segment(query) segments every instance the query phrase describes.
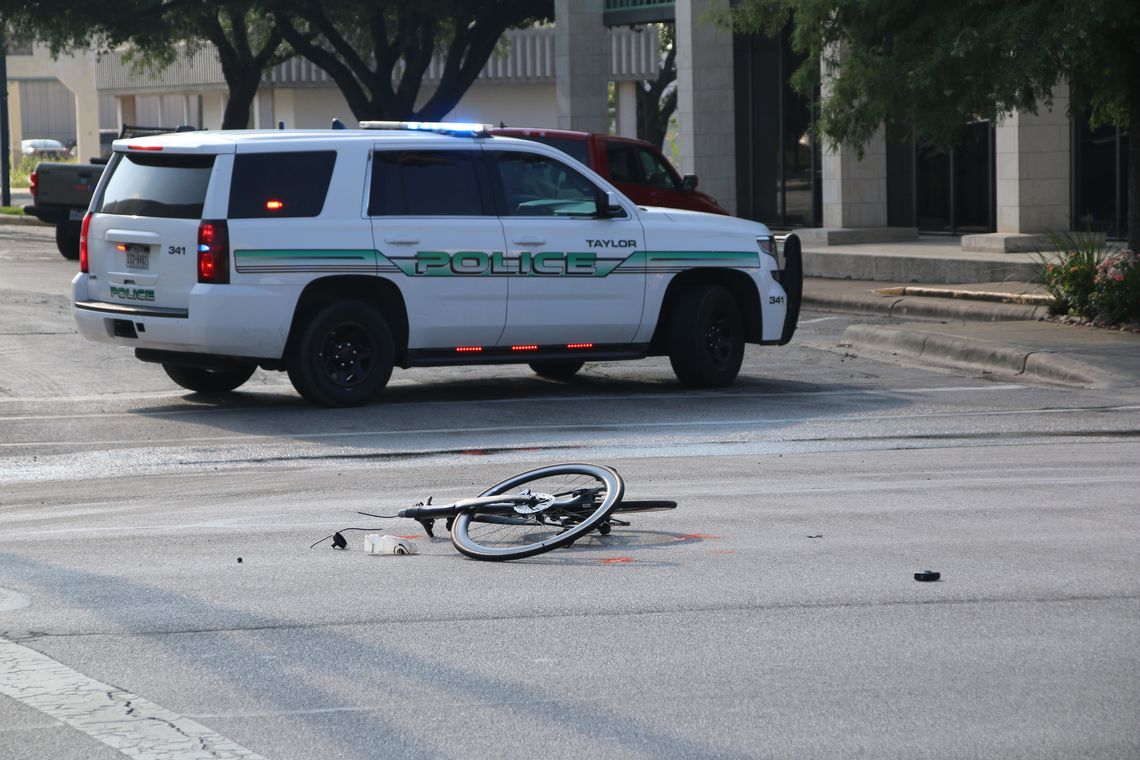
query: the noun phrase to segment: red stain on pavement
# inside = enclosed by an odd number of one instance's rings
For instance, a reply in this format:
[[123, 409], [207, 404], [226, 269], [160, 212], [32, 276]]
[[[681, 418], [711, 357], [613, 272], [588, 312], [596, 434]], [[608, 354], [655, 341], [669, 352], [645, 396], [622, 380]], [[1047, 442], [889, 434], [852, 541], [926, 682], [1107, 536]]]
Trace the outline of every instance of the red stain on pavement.
[[675, 540], [696, 540], [717, 539], [721, 538], [720, 536], [695, 533], [690, 534], [686, 534], [673, 536]]
[[634, 559], [631, 557], [614, 557], [598, 560], [602, 564], [622, 564], [633, 563]]
[[402, 535], [396, 537], [405, 540], [419, 540], [425, 537], [418, 535]]

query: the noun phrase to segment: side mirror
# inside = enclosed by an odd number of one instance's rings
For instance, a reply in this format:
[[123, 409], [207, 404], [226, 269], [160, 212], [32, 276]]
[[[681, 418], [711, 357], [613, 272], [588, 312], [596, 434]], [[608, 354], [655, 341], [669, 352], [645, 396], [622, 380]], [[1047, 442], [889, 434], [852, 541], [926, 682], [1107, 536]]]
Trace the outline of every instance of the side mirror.
[[603, 194], [599, 193], [597, 199], [597, 209], [596, 216], [599, 218], [621, 218], [626, 216], [625, 210], [617, 200], [615, 193], [607, 190]]
[[684, 191], [690, 192], [696, 189], [699, 181], [697, 175], [690, 174], [688, 175], [684, 175], [682, 179], [682, 186]]

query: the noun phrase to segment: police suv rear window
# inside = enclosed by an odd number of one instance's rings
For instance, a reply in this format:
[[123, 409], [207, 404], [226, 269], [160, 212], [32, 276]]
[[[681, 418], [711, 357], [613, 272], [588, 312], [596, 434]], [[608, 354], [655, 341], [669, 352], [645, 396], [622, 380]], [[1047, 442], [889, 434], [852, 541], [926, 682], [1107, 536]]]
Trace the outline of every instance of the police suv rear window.
[[336, 160], [336, 151], [284, 152], [240, 154], [235, 157], [228, 216], [232, 219], [305, 217], [318, 216], [323, 209]]
[[200, 219], [214, 160], [214, 155], [132, 154], [116, 154], [109, 168], [110, 177], [94, 212], [110, 214], [189, 219]]
[[369, 215], [405, 215], [474, 216], [489, 213], [489, 203], [485, 203], [482, 189], [486, 184], [479, 181], [480, 171], [475, 154], [468, 151], [453, 151], [377, 151], [374, 156], [369, 207]]

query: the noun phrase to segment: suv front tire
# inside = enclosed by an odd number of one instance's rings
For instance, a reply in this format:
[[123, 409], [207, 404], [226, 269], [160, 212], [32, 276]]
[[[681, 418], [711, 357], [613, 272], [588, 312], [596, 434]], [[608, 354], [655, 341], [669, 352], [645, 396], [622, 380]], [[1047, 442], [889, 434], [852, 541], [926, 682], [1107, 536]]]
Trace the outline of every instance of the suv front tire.
[[729, 386], [736, 377], [742, 364], [745, 343], [742, 311], [733, 294], [725, 286], [707, 284], [691, 286], [681, 293], [671, 309], [668, 326], [668, 353], [674, 373], [683, 385], [694, 388], [715, 388]]

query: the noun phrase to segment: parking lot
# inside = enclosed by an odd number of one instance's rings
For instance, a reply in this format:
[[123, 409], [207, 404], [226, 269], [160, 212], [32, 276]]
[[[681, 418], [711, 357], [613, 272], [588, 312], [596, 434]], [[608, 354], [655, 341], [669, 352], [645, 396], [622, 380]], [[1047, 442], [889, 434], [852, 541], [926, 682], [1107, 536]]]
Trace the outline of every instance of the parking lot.
[[[870, 359], [838, 344], [850, 315], [805, 311], [795, 342], [786, 348], [749, 347], [739, 381], [723, 391], [688, 391], [677, 385], [666, 358], [592, 365], [567, 384], [538, 378], [523, 365], [397, 371], [381, 402], [353, 410], [318, 409], [301, 400], [282, 374], [262, 372], [224, 400], [187, 393], [125, 350], [81, 341], [71, 323], [66, 287], [75, 265], [56, 254], [50, 228], [0, 227], [0, 695], [0, 756], [20, 759], [137, 757], [400, 758], [1129, 757], [1140, 755], [1140, 565], [1136, 558], [1140, 392], [1090, 391]], [[438, 502], [470, 496], [517, 471], [559, 461], [605, 462], [624, 474], [629, 498], [674, 498], [676, 511], [631, 516], [631, 525], [522, 562], [483, 564], [460, 556], [440, 530], [430, 541], [416, 523], [361, 517], [359, 511], [387, 514], [431, 496]], [[348, 526], [414, 537], [419, 555], [367, 556], [355, 531], [345, 552], [312, 542]], [[938, 583], [915, 582], [924, 568], [941, 572]]]

